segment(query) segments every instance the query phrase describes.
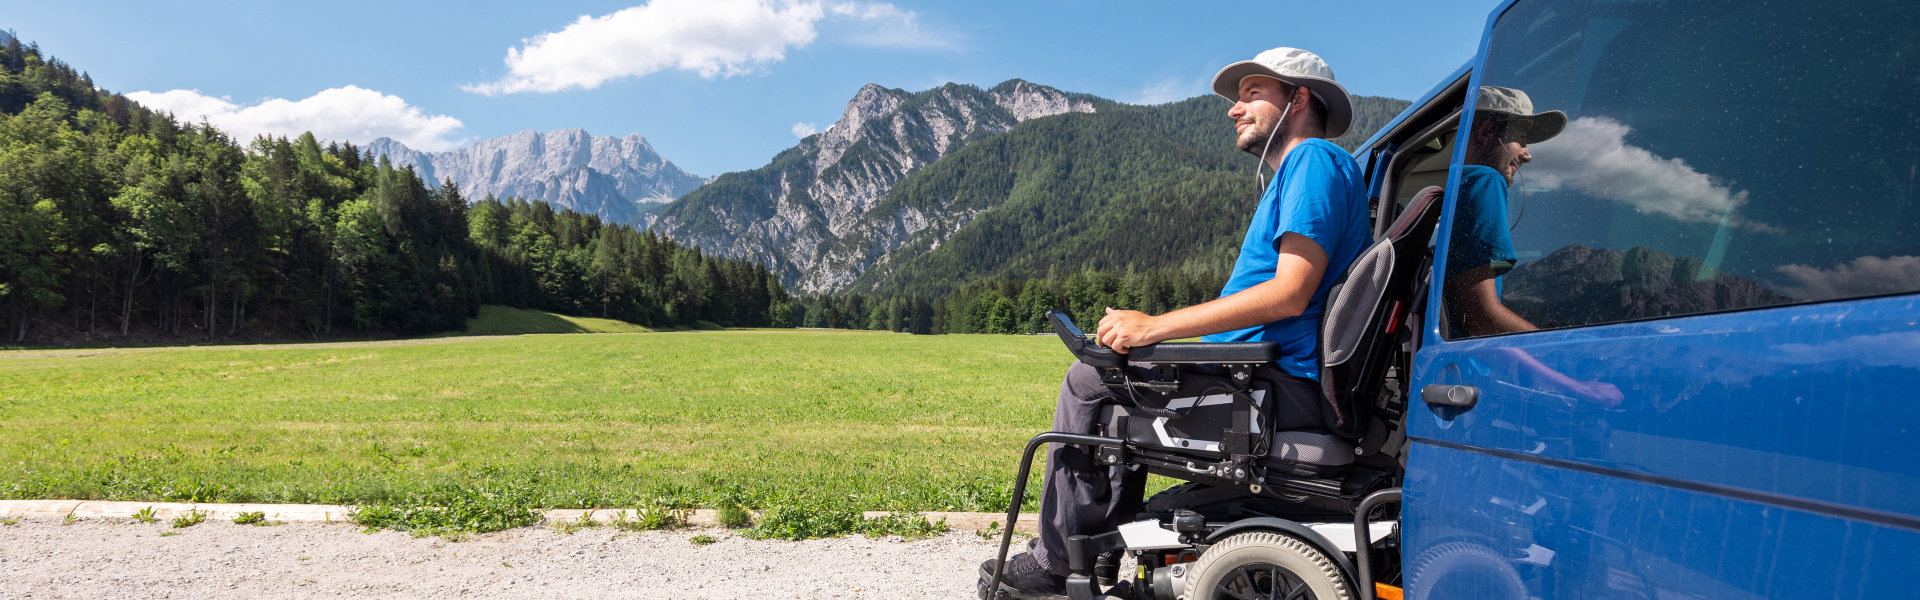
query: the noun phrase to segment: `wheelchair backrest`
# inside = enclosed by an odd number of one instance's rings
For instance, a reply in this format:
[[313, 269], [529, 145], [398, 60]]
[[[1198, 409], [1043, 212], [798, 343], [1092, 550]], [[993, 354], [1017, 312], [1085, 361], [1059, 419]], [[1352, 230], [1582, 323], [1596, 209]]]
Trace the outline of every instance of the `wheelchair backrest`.
[[1320, 324], [1321, 362], [1321, 389], [1334, 417], [1328, 428], [1342, 437], [1357, 438], [1367, 432], [1374, 400], [1378, 395], [1389, 365], [1398, 329], [1405, 326], [1406, 309], [1413, 303], [1421, 266], [1426, 264], [1444, 190], [1435, 185], [1421, 190], [1380, 238], [1354, 261], [1329, 293]]

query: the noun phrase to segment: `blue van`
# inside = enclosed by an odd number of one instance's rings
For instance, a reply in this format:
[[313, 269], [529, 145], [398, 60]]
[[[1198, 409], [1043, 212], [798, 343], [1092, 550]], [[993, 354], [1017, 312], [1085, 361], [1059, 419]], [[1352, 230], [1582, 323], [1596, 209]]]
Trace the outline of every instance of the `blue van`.
[[[1920, 2], [1869, 0], [1844, 3], [1712, 0], [1510, 0], [1491, 14], [1476, 59], [1449, 75], [1355, 153], [1366, 170], [1378, 242], [1345, 277], [1322, 324], [1324, 392], [1352, 421], [1326, 431], [1263, 432], [1260, 394], [1244, 374], [1263, 359], [1259, 348], [1177, 343], [1134, 349], [1133, 360], [1156, 364], [1146, 380], [1058, 316], [1053, 323], [1071, 350], [1141, 405], [1119, 409], [1101, 435], [1041, 434], [1033, 442], [1088, 445], [1102, 464], [1133, 465], [1190, 482], [1147, 499], [1136, 522], [1113, 533], [1072, 539], [1071, 598], [1210, 598], [1626, 599], [1910, 597], [1920, 565], [1920, 213]], [[1133, 579], [1098, 572], [1100, 558], [1124, 551], [1134, 558]], [[995, 589], [984, 571], [981, 597], [1009, 597]]]
[[[1383, 222], [1423, 185], [1443, 185], [1447, 193], [1421, 328], [1410, 366], [1411, 388], [1430, 404], [1410, 410], [1400, 549], [1407, 596], [1415, 598], [1909, 598], [1920, 561], [1920, 243], [1920, 8], [1909, 0], [1810, 2], [1516, 0], [1493, 12], [1477, 58], [1442, 83], [1362, 148]], [[1524, 139], [1510, 129], [1556, 125], [1557, 135], [1525, 145], [1522, 164], [1510, 151], [1475, 152], [1475, 138]], [[1476, 198], [1475, 177], [1510, 180], [1505, 198]], [[1531, 111], [1485, 111], [1518, 93]]]

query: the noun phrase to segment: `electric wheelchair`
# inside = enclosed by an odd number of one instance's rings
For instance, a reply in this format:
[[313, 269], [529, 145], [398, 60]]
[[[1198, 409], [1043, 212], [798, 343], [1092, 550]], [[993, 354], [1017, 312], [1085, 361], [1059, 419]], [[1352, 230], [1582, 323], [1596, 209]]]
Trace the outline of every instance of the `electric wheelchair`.
[[[1260, 375], [1280, 354], [1275, 343], [1162, 343], [1119, 354], [1088, 339], [1065, 314], [1046, 313], [1055, 332], [1079, 361], [1096, 368], [1113, 398], [1093, 436], [1048, 431], [1032, 438], [1023, 455], [1006, 522], [1016, 523], [1035, 451], [1047, 443], [1087, 445], [1098, 464], [1142, 466], [1148, 472], [1184, 481], [1146, 499], [1135, 521], [1110, 532], [1069, 537], [1067, 593], [1072, 600], [1212, 600], [1218, 598], [1373, 598], [1374, 584], [1399, 581], [1397, 507], [1406, 443], [1403, 427], [1408, 395], [1405, 379], [1423, 313], [1441, 190], [1436, 186], [1421, 191], [1378, 240], [1356, 259], [1329, 294], [1320, 323], [1323, 428], [1275, 431], [1268, 384]], [[1001, 583], [1012, 535], [1011, 526], [1003, 534], [993, 573], [982, 577], [978, 591], [982, 600], [1015, 598]], [[1127, 579], [1118, 576], [1114, 555], [1129, 553], [1137, 566]]]

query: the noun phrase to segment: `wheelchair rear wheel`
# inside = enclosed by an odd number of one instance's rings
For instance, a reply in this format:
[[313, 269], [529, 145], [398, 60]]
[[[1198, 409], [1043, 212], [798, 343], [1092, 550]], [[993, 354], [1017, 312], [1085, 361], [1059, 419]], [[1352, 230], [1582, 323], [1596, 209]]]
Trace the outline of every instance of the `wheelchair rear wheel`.
[[1185, 595], [1186, 600], [1259, 599], [1286, 599], [1349, 600], [1354, 597], [1352, 586], [1335, 563], [1314, 547], [1291, 536], [1265, 531], [1236, 534], [1211, 547], [1195, 562]]

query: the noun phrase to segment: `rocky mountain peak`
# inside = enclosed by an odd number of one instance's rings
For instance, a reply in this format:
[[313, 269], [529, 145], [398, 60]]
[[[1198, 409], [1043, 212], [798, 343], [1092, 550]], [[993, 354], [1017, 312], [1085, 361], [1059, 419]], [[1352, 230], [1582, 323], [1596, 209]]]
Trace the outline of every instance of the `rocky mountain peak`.
[[828, 256], [828, 251], [841, 237], [865, 235], [855, 229], [895, 183], [973, 140], [1005, 132], [1020, 121], [1070, 112], [1094, 112], [1092, 99], [1014, 79], [988, 91], [972, 85], [951, 83], [917, 93], [871, 84], [861, 87], [832, 126], [796, 146], [799, 155], [754, 171], [731, 174], [720, 180], [715, 192], [693, 194], [663, 211], [651, 225], [678, 241], [730, 257], [753, 259], [771, 267], [787, 285], [809, 292], [830, 291], [850, 281], [877, 255], [882, 255], [929, 222], [917, 215], [898, 215], [897, 231], [873, 240], [881, 248], [857, 247], [847, 256]]
[[816, 142], [820, 150], [816, 163], [816, 171], [824, 170], [825, 166], [837, 161], [846, 148], [859, 139], [864, 125], [869, 121], [895, 111], [911, 95], [903, 90], [886, 88], [877, 84], [869, 83], [862, 87], [848, 103], [841, 118], [820, 135]]
[[469, 198], [478, 199], [488, 195], [542, 200], [611, 221], [638, 222], [642, 216], [711, 180], [686, 173], [658, 154], [637, 132], [623, 137], [595, 137], [583, 129], [569, 128], [544, 133], [530, 129], [445, 152], [418, 152], [385, 137], [368, 144], [367, 151], [376, 156], [388, 156], [395, 166], [412, 166], [433, 186], [448, 178], [455, 181]]
[[995, 103], [1013, 114], [1016, 119], [1022, 121], [1034, 118], [1070, 112], [1093, 112], [1093, 104], [1086, 100], [1076, 100], [1059, 90], [1018, 79], [1011, 79], [994, 87], [989, 92]]

